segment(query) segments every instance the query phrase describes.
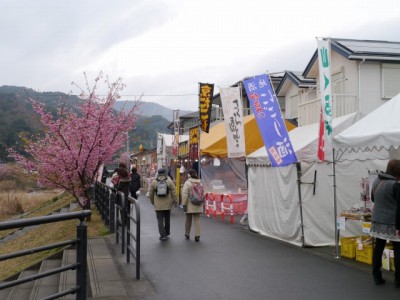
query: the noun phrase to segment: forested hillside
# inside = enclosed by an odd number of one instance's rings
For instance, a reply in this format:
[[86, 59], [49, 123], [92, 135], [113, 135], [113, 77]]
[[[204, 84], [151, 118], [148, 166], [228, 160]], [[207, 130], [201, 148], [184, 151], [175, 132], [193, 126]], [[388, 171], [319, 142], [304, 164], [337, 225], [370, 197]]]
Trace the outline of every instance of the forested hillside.
[[[68, 99], [67, 103], [73, 105], [79, 100], [76, 96], [69, 96], [63, 93], [57, 92], [37, 92], [29, 88], [10, 86], [0, 86], [0, 163], [10, 161], [7, 157], [7, 148], [14, 147], [21, 152], [21, 140], [24, 136], [31, 137], [41, 133], [42, 129], [40, 121], [37, 114], [33, 110], [31, 105], [28, 101], [29, 97], [45, 104], [46, 109], [54, 114], [60, 99]], [[167, 127], [170, 122], [159, 115], [148, 117], [140, 116], [134, 129], [129, 134], [130, 146], [131, 152], [136, 152], [141, 143], [145, 149], [152, 147], [156, 147], [157, 132], [170, 133]], [[161, 106], [161, 110], [166, 109]]]

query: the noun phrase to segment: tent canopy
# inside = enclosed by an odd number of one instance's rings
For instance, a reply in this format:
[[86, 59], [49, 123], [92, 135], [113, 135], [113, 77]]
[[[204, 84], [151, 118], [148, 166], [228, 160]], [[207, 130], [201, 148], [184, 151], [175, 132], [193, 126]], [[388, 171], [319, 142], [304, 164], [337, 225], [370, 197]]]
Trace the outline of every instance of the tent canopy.
[[334, 137], [334, 145], [336, 149], [351, 152], [368, 152], [374, 149], [378, 150], [383, 148], [388, 150], [392, 147], [395, 148], [399, 148], [400, 144], [400, 93], [398, 95], [379, 107], [344, 131]]
[[[208, 134], [203, 132], [201, 133], [200, 144], [200, 155], [208, 155], [214, 157], [227, 157], [227, 144], [225, 127], [224, 122], [220, 122], [211, 128]], [[246, 155], [250, 154], [259, 148], [264, 146], [264, 144], [254, 115], [249, 115], [244, 117], [245, 147], [246, 151]], [[289, 132], [296, 126], [285, 120], [286, 127]]]
[[[316, 161], [317, 159], [318, 138], [319, 130], [319, 124], [317, 123], [295, 128], [288, 133], [293, 146], [298, 161]], [[247, 156], [247, 162], [250, 164], [271, 165], [271, 163], [265, 147], [260, 147], [258, 150], [252, 153]], [[352, 113], [338, 118], [333, 119], [333, 131], [339, 132], [351, 125], [354, 121], [356, 117], [356, 113]], [[327, 148], [325, 153], [326, 157], [330, 157], [331, 153]]]
[[[297, 245], [302, 245], [302, 235], [301, 228], [304, 228], [304, 244], [308, 246], [322, 246], [334, 244], [335, 238], [333, 209], [333, 190], [331, 178], [332, 166], [329, 162], [333, 157], [331, 149], [326, 149], [325, 154], [328, 161], [321, 162], [317, 160], [319, 124], [312, 124], [306, 126], [298, 127], [288, 133], [290, 137], [297, 159], [301, 164], [300, 175], [295, 164], [282, 167], [272, 167], [266, 149], [262, 147], [246, 157], [248, 168], [248, 215], [249, 225], [252, 230], [261, 234]], [[337, 172], [339, 185], [345, 180], [339, 191], [339, 199], [338, 208], [343, 209], [350, 207], [349, 202], [354, 200], [349, 196], [353, 191], [358, 200], [360, 196], [357, 189], [359, 177], [349, 178], [349, 174], [353, 175], [354, 167], [351, 163], [347, 168], [343, 167]], [[357, 114], [353, 113], [348, 115], [333, 119], [333, 132], [339, 133], [354, 123]], [[299, 205], [299, 189], [301, 196], [301, 205]]]

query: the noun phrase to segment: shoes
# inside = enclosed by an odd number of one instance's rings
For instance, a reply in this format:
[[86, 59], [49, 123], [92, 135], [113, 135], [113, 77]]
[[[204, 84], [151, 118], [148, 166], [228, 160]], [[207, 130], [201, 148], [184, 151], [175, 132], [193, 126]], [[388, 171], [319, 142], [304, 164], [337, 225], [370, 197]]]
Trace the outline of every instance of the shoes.
[[381, 277], [379, 278], [374, 278], [375, 285], [381, 285], [385, 284], [386, 281]]
[[167, 236], [163, 236], [159, 238], [161, 241], [165, 241], [169, 239], [169, 237]]
[[195, 236], [195, 242], [199, 242], [200, 240], [200, 236]]
[[186, 234], [184, 235], [185, 237], [185, 239], [189, 240], [190, 238], [190, 236]]

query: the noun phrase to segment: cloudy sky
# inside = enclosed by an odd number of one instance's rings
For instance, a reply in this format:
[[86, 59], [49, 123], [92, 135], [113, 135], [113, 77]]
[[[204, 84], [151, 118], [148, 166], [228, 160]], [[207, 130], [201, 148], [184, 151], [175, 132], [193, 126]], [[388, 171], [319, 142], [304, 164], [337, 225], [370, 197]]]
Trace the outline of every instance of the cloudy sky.
[[78, 90], [70, 85], [73, 80], [84, 87], [84, 71], [92, 81], [100, 70], [112, 80], [121, 77], [127, 86], [123, 92], [123, 99], [134, 99], [143, 94], [142, 100], [156, 102], [173, 109], [196, 110], [198, 105], [198, 82], [215, 83], [216, 88], [228, 86], [248, 76], [287, 70], [303, 71], [316, 48], [316, 37], [328, 37], [400, 41], [400, 2], [396, 0], [278, 0], [91, 0], [71, 0], [67, 1], [45, 0], [0, 0], [0, 85], [12, 85], [29, 87], [39, 91], [58, 91], [79, 94]]

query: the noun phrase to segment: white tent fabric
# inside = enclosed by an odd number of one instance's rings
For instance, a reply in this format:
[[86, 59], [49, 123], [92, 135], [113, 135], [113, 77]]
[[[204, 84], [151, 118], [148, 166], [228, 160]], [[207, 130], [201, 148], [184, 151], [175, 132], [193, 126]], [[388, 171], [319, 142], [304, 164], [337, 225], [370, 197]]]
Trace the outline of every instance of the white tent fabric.
[[334, 146], [338, 151], [338, 160], [361, 160], [382, 159], [395, 158], [399, 158], [398, 151], [400, 144], [400, 94], [379, 107], [350, 127], [334, 137]]
[[[250, 228], [258, 233], [297, 245], [302, 245], [301, 218], [299, 206], [299, 196], [296, 165], [276, 168], [271, 167], [265, 147], [264, 146], [246, 157], [246, 161], [248, 165], [248, 195], [248, 215]], [[316, 160], [318, 143], [318, 123], [293, 129], [289, 134], [293, 146], [298, 160], [301, 164], [302, 180], [301, 190], [304, 236], [304, 244], [308, 246], [318, 246], [333, 245], [335, 241], [333, 198], [332, 176], [332, 165], [325, 162], [319, 164]], [[352, 124], [356, 118], [356, 113], [332, 120], [334, 133], [339, 133]], [[346, 180], [343, 184], [345, 194], [357, 189], [360, 183], [351, 181], [346, 175], [353, 166], [348, 165], [339, 172]], [[348, 207], [348, 199], [344, 195], [338, 205], [344, 209]], [[316, 173], [316, 192], [314, 196], [312, 183]], [[332, 153], [327, 151], [326, 158], [332, 157]]]

